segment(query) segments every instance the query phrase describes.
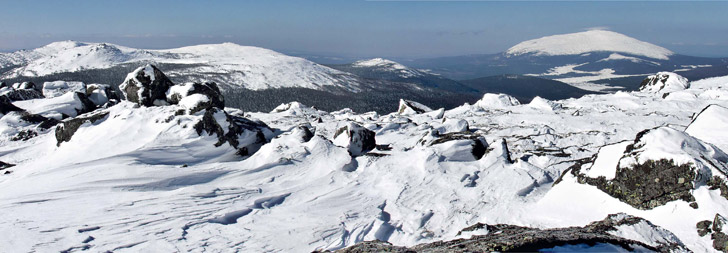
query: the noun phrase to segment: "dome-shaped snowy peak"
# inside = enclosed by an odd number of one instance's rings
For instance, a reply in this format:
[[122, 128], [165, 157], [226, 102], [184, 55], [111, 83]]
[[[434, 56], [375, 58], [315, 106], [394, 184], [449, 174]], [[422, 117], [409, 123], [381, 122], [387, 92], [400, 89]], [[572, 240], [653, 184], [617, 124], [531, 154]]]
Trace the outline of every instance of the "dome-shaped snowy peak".
[[600, 30], [589, 31], [567, 34], [548, 36], [522, 42], [508, 49], [505, 53], [509, 56], [515, 56], [527, 54], [542, 55], [548, 56], [557, 55], [576, 55], [585, 53], [602, 51], [611, 52], [617, 52], [647, 57], [656, 59], [667, 60], [673, 52], [665, 48], [649, 43], [638, 40], [616, 32]]

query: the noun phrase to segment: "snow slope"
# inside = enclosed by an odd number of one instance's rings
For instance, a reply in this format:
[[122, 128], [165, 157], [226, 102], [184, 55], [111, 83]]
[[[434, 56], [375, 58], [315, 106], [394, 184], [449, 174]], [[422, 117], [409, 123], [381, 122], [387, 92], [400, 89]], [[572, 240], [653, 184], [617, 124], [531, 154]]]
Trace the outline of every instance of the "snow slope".
[[[641, 131], [658, 127], [671, 128], [651, 137], [646, 156], [671, 157], [687, 162], [696, 155], [683, 150], [698, 150], [701, 155], [712, 153], [721, 164], [718, 138], [690, 136], [701, 132], [725, 138], [725, 133], [712, 132], [695, 121], [720, 122], [726, 115], [710, 112], [693, 120], [692, 116], [711, 104], [728, 107], [728, 97], [704, 97], [727, 88], [725, 78], [697, 81], [681, 92], [694, 95], [692, 100], [669, 100], [655, 93], [623, 92], [521, 105], [507, 96], [496, 94], [485, 96], [479, 105], [466, 105], [450, 110], [407, 115], [399, 114], [397, 104], [392, 105], [392, 114], [358, 113], [348, 110], [325, 112], [296, 103], [282, 105], [273, 112], [245, 112], [227, 108], [228, 113], [262, 121], [276, 129], [276, 137], [247, 159], [235, 155], [235, 150], [226, 144], [215, 148], [216, 137], [197, 134], [190, 124], [200, 119], [202, 115], [176, 115], [181, 105], [139, 107], [125, 101], [105, 109], [110, 114], [101, 121], [84, 123], [71, 141], [58, 146], [52, 128], [27, 141], [9, 141], [15, 131], [1, 131], [17, 125], [18, 117], [0, 117], [0, 161], [17, 164], [0, 177], [0, 245], [13, 251], [126, 251], [130, 252], [189, 251], [303, 252], [340, 249], [362, 241], [381, 240], [404, 246], [458, 238], [459, 231], [476, 223], [495, 224], [501, 223], [541, 228], [581, 226], [619, 212], [643, 218], [673, 233], [689, 249], [698, 252], [714, 251], [711, 238], [698, 236], [695, 223], [728, 213], [728, 201], [719, 190], [698, 184], [692, 192], [699, 207], [695, 209], [680, 199], [649, 210], [637, 209], [564, 172], [580, 160], [598, 156], [588, 172], [590, 176], [611, 176], [627, 147]], [[332, 142], [341, 126], [353, 123], [375, 132], [377, 148], [354, 158], [347, 149]], [[613, 234], [651, 244], [669, 239], [670, 233], [652, 233], [643, 222], [622, 228]], [[316, 135], [305, 139], [301, 127], [310, 128]], [[480, 148], [483, 157], [474, 157]]]
[[586, 53], [602, 51], [624, 53], [648, 57], [655, 59], [666, 60], [674, 53], [669, 50], [662, 47], [638, 40], [616, 32], [601, 30], [591, 30], [589, 31], [567, 34], [548, 36], [532, 40], [522, 42], [510, 48], [506, 51], [506, 55], [515, 56], [529, 54], [548, 56], [561, 55], [577, 55]]

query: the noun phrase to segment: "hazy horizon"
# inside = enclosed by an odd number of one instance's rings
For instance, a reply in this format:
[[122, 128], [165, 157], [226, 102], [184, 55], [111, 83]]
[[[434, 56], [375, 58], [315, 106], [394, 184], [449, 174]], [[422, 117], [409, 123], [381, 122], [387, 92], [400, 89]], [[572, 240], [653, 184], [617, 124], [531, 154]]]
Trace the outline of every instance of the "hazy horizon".
[[277, 1], [243, 2], [226, 1], [206, 2], [180, 1], [140, 2], [40, 1], [26, 2], [5, 2], [4, 18], [0, 20], [0, 51], [6, 52], [36, 48], [55, 41], [70, 40], [89, 42], [107, 42], [136, 48], [155, 49], [171, 48], [199, 44], [229, 42], [272, 49], [283, 53], [343, 57], [421, 58], [478, 54], [489, 54], [501, 52], [522, 41], [550, 35], [578, 32], [594, 28], [606, 29], [667, 48], [679, 54], [712, 57], [728, 57], [728, 18], [721, 13], [728, 8], [728, 2], [543, 2], [399, 1]]

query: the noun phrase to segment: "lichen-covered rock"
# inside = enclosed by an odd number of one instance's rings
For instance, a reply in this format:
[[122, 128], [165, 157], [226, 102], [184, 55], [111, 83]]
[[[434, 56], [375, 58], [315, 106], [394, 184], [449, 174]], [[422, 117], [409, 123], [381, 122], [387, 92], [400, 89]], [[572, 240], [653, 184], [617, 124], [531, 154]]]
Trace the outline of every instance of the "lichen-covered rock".
[[687, 78], [681, 76], [675, 73], [669, 72], [658, 72], [657, 74], [648, 76], [646, 79], [644, 79], [640, 85], [639, 90], [642, 92], [654, 93], [658, 93], [662, 94], [677, 91], [684, 90], [690, 87], [690, 84]]
[[200, 136], [204, 133], [218, 136], [218, 142], [214, 144], [217, 147], [227, 143], [234, 148], [238, 150], [237, 154], [243, 156], [248, 156], [254, 154], [261, 146], [269, 141], [267, 137], [273, 132], [265, 123], [254, 121], [241, 117], [229, 115], [225, 111], [214, 108], [206, 110], [201, 121], [195, 124], [194, 128]]
[[333, 143], [336, 145], [347, 148], [349, 152], [352, 156], [360, 156], [372, 150], [376, 147], [375, 133], [353, 122], [348, 122], [337, 130], [333, 138]]
[[705, 220], [701, 221], [696, 224], [696, 228], [698, 233], [701, 237], [711, 233], [711, 226], [712, 222], [708, 220]]
[[627, 146], [613, 171], [614, 176], [609, 179], [605, 176], [591, 177], [585, 173], [579, 172], [580, 168], [572, 168], [571, 173], [577, 177], [578, 182], [593, 185], [608, 194], [639, 209], [651, 209], [675, 200], [683, 200], [687, 202], [694, 202], [692, 191], [695, 187], [709, 183], [710, 179], [714, 176], [724, 177], [727, 169], [728, 156], [719, 149], [709, 144], [703, 142], [681, 131], [666, 127], [660, 127], [639, 132], [633, 143]]
[[419, 114], [428, 112], [432, 111], [432, 109], [420, 103], [413, 101], [402, 99], [400, 99], [397, 113], [401, 115], [408, 115]]
[[[335, 252], [369, 252], [373, 250], [379, 252], [534, 252], [552, 249], [557, 246], [576, 245], [592, 246], [598, 243], [611, 245], [616, 249], [622, 249], [628, 251], [687, 252], [688, 250], [682, 242], [671, 232], [655, 225], [644, 219], [624, 214], [612, 214], [603, 220], [594, 222], [582, 227], [573, 227], [549, 229], [542, 229], [500, 224], [495, 225], [475, 224], [488, 232], [484, 235], [475, 235], [468, 239], [458, 239], [450, 241], [441, 241], [417, 245], [409, 248], [394, 246], [388, 243], [379, 241], [363, 242]], [[658, 235], [663, 239], [653, 241], [645, 238], [652, 238]], [[620, 237], [622, 235], [631, 237], [630, 238]]]
[[136, 70], [128, 74], [124, 82], [119, 87], [123, 94], [126, 100], [145, 106], [163, 105], [167, 104], [167, 92], [174, 83], [161, 71], [156, 67], [148, 63], [147, 65], [136, 69]]
[[56, 128], [55, 135], [57, 142], [57, 146], [60, 146], [62, 142], [66, 142], [70, 141], [73, 136], [80, 126], [88, 122], [92, 124], [96, 122], [105, 118], [110, 113], [101, 111], [92, 114], [84, 115], [78, 117], [65, 120]]

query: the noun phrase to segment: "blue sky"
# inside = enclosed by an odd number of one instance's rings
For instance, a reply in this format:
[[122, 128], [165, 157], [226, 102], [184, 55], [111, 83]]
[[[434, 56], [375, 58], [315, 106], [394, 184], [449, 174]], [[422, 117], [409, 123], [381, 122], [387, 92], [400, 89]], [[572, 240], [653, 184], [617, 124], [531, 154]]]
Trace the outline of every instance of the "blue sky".
[[691, 55], [728, 57], [728, 2], [638, 2], [632, 1], [610, 2], [568, 2], [414, 1], [141, 1], [2, 1], [0, 12], [0, 50], [5, 51], [42, 46], [52, 41], [71, 40], [114, 43], [139, 48], [167, 48], [204, 43], [234, 42], [239, 44], [265, 47], [284, 52], [367, 57], [375, 56], [412, 58], [500, 52], [521, 41], [549, 35], [582, 31], [594, 27], [601, 27], [665, 47], [679, 53]]

